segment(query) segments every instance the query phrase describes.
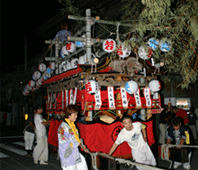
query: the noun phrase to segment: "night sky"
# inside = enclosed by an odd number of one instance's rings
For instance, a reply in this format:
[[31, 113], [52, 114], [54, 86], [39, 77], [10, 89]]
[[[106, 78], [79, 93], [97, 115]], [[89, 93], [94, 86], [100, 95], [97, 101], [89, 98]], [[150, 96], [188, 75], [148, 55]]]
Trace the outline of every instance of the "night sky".
[[41, 47], [42, 41], [44, 41], [40, 37], [36, 37], [35, 33], [35, 29], [51, 18], [58, 13], [59, 13], [61, 8], [63, 8], [61, 4], [56, 0], [51, 1], [47, 0], [37, 1], [32, 1], [23, 0], [19, 1], [7, 1], [1, 2], [1, 63], [2, 69], [7, 68], [11, 68], [15, 65], [19, 64], [24, 63], [24, 39], [25, 35], [27, 36], [28, 48], [28, 57], [30, 58], [37, 54], [42, 52]]

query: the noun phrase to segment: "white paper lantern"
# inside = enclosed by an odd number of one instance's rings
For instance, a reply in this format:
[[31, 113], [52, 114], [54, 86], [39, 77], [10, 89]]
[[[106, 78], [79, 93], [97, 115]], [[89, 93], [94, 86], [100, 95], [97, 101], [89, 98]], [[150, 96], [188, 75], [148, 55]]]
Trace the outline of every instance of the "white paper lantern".
[[160, 50], [164, 52], [166, 52], [170, 51], [171, 47], [171, 41], [169, 40], [162, 39], [160, 42]]
[[69, 42], [68, 44], [67, 42], [66, 49], [68, 52], [73, 53], [76, 49], [76, 47], [74, 43], [73, 42]]
[[35, 71], [32, 76], [32, 79], [36, 81], [37, 80], [41, 77], [41, 73], [39, 71]]
[[109, 53], [113, 52], [115, 50], [116, 46], [116, 42], [112, 39], [108, 39], [104, 41], [103, 44], [103, 50]]
[[150, 47], [151, 48], [153, 49], [151, 50], [156, 50], [158, 45], [159, 45], [159, 40], [154, 38], [155, 37], [151, 38], [150, 38], [147, 43]]
[[146, 47], [142, 46], [140, 46], [138, 52], [138, 54], [141, 59], [146, 60], [150, 59], [152, 55], [152, 49], [147, 46]]
[[39, 67], [38, 68], [40, 72], [44, 72], [46, 69], [46, 65], [43, 63], [39, 64]]
[[93, 94], [97, 92], [98, 92], [99, 88], [99, 84], [94, 80], [90, 80], [85, 84], [85, 88], [86, 90], [89, 94]]
[[34, 87], [35, 85], [35, 81], [31, 80], [30, 80], [28, 84], [29, 84], [30, 87]]
[[55, 62], [50, 62], [49, 67], [51, 70], [55, 70]]
[[75, 68], [79, 67], [77, 66], [78, 62], [78, 58], [75, 58], [71, 60], [71, 65], [72, 69]]
[[124, 44], [120, 44], [118, 48], [117, 53], [121, 58], [125, 58], [129, 56], [131, 53], [131, 47], [129, 46], [130, 47], [125, 47], [125, 45]]
[[78, 64], [84, 64], [85, 63], [84, 59], [84, 55], [82, 56], [80, 56], [78, 60]]
[[134, 94], [133, 93], [137, 92], [138, 88], [138, 83], [136, 81], [130, 80], [132, 81], [128, 81], [125, 85], [125, 87], [126, 91], [130, 94]]
[[61, 52], [61, 57], [64, 58], [66, 56], [64, 55], [69, 55], [69, 53], [66, 49], [66, 45], [62, 47]]
[[151, 80], [149, 83], [149, 87], [152, 93], [155, 92], [159, 91], [161, 89], [161, 85], [160, 81], [156, 80]]

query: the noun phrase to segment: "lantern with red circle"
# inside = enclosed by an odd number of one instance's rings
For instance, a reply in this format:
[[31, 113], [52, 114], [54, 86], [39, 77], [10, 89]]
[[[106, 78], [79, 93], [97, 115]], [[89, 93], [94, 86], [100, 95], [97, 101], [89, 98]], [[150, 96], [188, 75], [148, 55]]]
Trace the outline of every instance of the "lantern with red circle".
[[112, 39], [108, 39], [104, 41], [103, 44], [103, 50], [109, 53], [114, 51], [116, 47], [116, 42]]
[[131, 47], [130, 46], [126, 47], [125, 46], [123, 43], [119, 45], [117, 50], [117, 54], [122, 58], [124, 58], [128, 57], [131, 53]]
[[144, 60], [147, 60], [151, 58], [153, 52], [152, 49], [147, 46], [145, 48], [144, 46], [140, 46], [138, 52], [139, 57]]
[[30, 87], [34, 87], [35, 85], [35, 81], [31, 80], [28, 82], [28, 84]]
[[85, 87], [86, 91], [90, 94], [92, 94], [96, 93], [99, 89], [99, 84], [94, 80], [89, 80], [85, 85]]
[[73, 53], [76, 49], [76, 47], [74, 43], [70, 42], [68, 44], [67, 42], [66, 49], [67, 51], [71, 53]]

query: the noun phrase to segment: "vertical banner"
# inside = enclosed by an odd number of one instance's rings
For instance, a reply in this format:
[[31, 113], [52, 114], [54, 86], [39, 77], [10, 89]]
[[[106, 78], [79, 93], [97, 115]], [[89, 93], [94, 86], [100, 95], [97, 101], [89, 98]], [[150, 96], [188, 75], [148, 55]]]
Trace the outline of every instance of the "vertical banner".
[[110, 109], [115, 109], [115, 105], [114, 92], [114, 87], [113, 86], [109, 86], [108, 88], [107, 86], [108, 94], [109, 108]]
[[146, 105], [147, 107], [151, 107], [151, 98], [150, 97], [151, 93], [149, 88], [144, 88], [144, 96], [146, 100]]
[[141, 103], [140, 94], [140, 89], [137, 89], [139, 90], [135, 93], [134, 94], [135, 99], [136, 103], [136, 107], [141, 107]]
[[70, 97], [69, 104], [73, 104], [73, 89], [70, 89]]
[[68, 101], [68, 90], [65, 90], [65, 107], [67, 107], [69, 102]]
[[73, 104], [76, 104], [77, 91], [77, 87], [75, 87], [74, 97], [73, 100]]
[[95, 100], [95, 110], [99, 110], [100, 109], [102, 104], [101, 97], [101, 93], [100, 89], [94, 94]]
[[126, 91], [125, 87], [121, 87], [120, 90], [121, 95], [122, 103], [123, 108], [128, 108], [128, 104]]
[[62, 110], [64, 110], [64, 91], [60, 92], [62, 93]]

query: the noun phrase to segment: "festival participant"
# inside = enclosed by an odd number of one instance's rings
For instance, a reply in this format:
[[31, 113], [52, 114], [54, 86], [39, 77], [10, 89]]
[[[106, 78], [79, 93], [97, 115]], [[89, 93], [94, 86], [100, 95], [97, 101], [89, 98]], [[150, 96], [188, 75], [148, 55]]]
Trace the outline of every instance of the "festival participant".
[[[188, 130], [183, 124], [182, 126], [182, 122], [181, 118], [177, 117], [175, 118], [174, 118], [172, 122], [172, 126], [168, 129], [167, 144], [171, 144], [170, 143], [178, 145], [178, 146], [176, 147], [181, 148], [179, 145], [190, 144], [190, 138]], [[184, 163], [183, 164], [184, 169], [189, 170], [191, 166], [190, 167], [191, 152], [189, 151], [190, 153], [188, 155], [188, 162]], [[183, 163], [177, 162], [175, 161], [173, 166], [175, 170], [176, 169], [178, 169], [176, 168], [182, 164]]]
[[25, 149], [27, 152], [27, 156], [31, 156], [32, 154], [32, 149], [35, 136], [34, 129], [35, 131], [34, 120], [34, 116], [36, 112], [36, 109], [33, 109], [33, 111], [34, 113], [29, 115], [27, 122], [27, 125], [24, 130], [24, 137], [25, 145]]
[[[146, 131], [146, 126], [139, 122], [134, 122], [133, 124], [131, 116], [130, 116], [127, 115], [122, 117], [122, 124], [124, 127], [120, 132], [116, 140], [110, 150], [108, 154], [108, 155], [112, 155], [112, 154], [120, 144], [126, 141], [128, 143], [132, 150], [132, 155], [135, 162], [149, 165], [156, 166], [156, 161], [152, 152], [147, 142]], [[139, 169], [143, 169], [141, 167], [135, 166]]]
[[90, 151], [85, 147], [87, 146], [83, 145], [82, 141], [79, 137], [78, 131], [74, 123], [76, 121], [78, 112], [78, 107], [74, 105], [68, 105], [65, 112], [65, 118], [61, 124], [58, 129], [58, 147], [60, 160], [62, 169], [65, 170], [88, 170], [88, 169], [85, 158], [84, 158], [82, 154], [80, 154], [78, 147], [79, 146], [86, 152], [88, 153]]
[[35, 129], [37, 144], [35, 148], [34, 147], [33, 155], [34, 163], [37, 164], [38, 164], [38, 161], [40, 161], [40, 164], [43, 165], [48, 165], [47, 160], [48, 162], [48, 149], [47, 134], [45, 126], [49, 124], [49, 122], [44, 122], [43, 119], [42, 115], [41, 115], [43, 111], [43, 107], [41, 106], [37, 106], [36, 109], [36, 113], [34, 117]]
[[188, 125], [190, 128], [192, 132], [194, 139], [195, 140], [197, 140], [197, 136], [196, 123], [197, 118], [198, 119], [196, 114], [193, 112], [195, 111], [194, 107], [191, 107], [190, 109], [190, 113], [188, 117], [189, 121]]
[[187, 112], [183, 109], [180, 109], [175, 106], [174, 108], [173, 106], [173, 111], [175, 112], [176, 116], [182, 118], [183, 122], [181, 122], [185, 125], [187, 125], [189, 123], [188, 116]]
[[56, 40], [57, 37], [60, 41], [65, 42], [68, 40], [68, 36], [71, 36], [71, 32], [69, 31], [68, 30], [68, 24], [66, 23], [61, 23], [61, 30], [57, 32], [56, 36], [55, 36], [54, 40]]

